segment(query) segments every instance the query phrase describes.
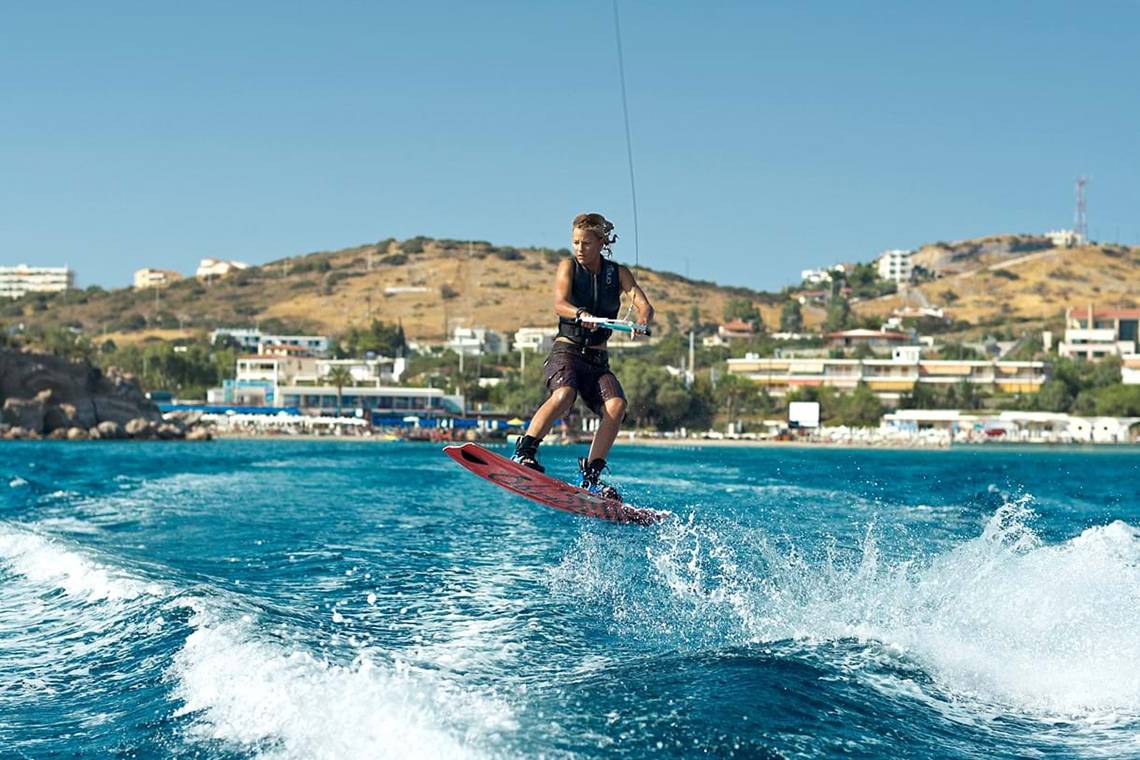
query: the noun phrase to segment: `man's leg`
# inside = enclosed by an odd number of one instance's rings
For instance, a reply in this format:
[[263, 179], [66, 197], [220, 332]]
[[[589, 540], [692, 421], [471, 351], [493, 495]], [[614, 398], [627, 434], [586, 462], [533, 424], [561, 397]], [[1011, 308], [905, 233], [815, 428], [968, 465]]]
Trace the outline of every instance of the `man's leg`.
[[627, 404], [626, 399], [619, 397], [606, 399], [602, 408], [602, 418], [591, 445], [588, 461], [592, 462], [598, 459], [605, 460], [616, 438], [625, 415]]
[[564, 416], [570, 409], [576, 399], [576, 392], [574, 388], [567, 386], [563, 386], [552, 391], [551, 395], [539, 408], [533, 416], [527, 430], [526, 434], [540, 441], [549, 431], [554, 421]]

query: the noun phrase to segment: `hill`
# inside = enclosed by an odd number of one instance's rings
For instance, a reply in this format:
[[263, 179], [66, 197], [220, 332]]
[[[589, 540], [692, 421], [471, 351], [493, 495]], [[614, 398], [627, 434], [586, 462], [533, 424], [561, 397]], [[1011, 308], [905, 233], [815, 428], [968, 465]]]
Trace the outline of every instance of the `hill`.
[[[455, 325], [480, 326], [510, 333], [522, 326], [553, 325], [551, 286], [556, 263], [570, 252], [538, 248], [495, 247], [487, 243], [416, 238], [401, 242], [393, 240], [341, 250], [282, 259], [208, 283], [188, 277], [159, 291], [126, 288], [107, 291], [97, 288], [52, 295], [30, 295], [0, 308], [0, 320], [67, 326], [86, 333], [129, 342], [148, 336], [169, 339], [220, 326], [260, 326], [273, 331], [338, 334], [350, 326], [367, 324], [373, 319], [402, 324], [409, 338], [439, 340]], [[657, 322], [662, 326], [690, 324], [694, 307], [701, 323], [720, 323], [729, 299], [740, 298], [753, 303], [775, 303], [776, 296], [742, 288], [726, 287], [640, 267], [635, 274], [657, 308]]]
[[[420, 237], [403, 241], [387, 240], [372, 244], [281, 259], [209, 283], [189, 277], [159, 291], [91, 288], [59, 294], [35, 294], [0, 305], [0, 322], [20, 322], [40, 328], [66, 327], [96, 340], [111, 339], [120, 344], [155, 338], [169, 340], [224, 326], [255, 326], [272, 332], [338, 334], [376, 319], [402, 324], [409, 338], [436, 342], [457, 324], [512, 332], [522, 326], [552, 325], [551, 288], [554, 267], [567, 250], [497, 246], [478, 241], [436, 240]], [[1136, 307], [1140, 298], [1140, 249], [1106, 244], [1054, 249], [1044, 237], [1003, 235], [923, 246], [913, 256], [922, 280], [893, 295], [851, 303], [855, 320], [870, 325], [904, 306], [942, 306], [958, 333], [997, 328], [1024, 330], [1057, 323], [1066, 306], [1092, 302], [1103, 306]], [[797, 291], [793, 286], [775, 294], [693, 280], [641, 266], [636, 275], [657, 308], [658, 332], [689, 327], [695, 310], [699, 323], [710, 327], [722, 321], [733, 302], [745, 301], [758, 310], [767, 329], [778, 330], [782, 301]], [[817, 329], [827, 314], [822, 305], [803, 307], [804, 326]]]
[[862, 317], [884, 317], [902, 306], [941, 306], [949, 319], [977, 327], [1021, 325], [1026, 328], [1046, 325], [1062, 317], [1065, 307], [1089, 304], [1127, 308], [1140, 307], [1140, 249], [1114, 245], [1092, 245], [1070, 248], [1046, 248], [1026, 243], [1025, 237], [1007, 236], [924, 247], [914, 254], [917, 265], [940, 269], [943, 276], [909, 286], [896, 294], [853, 304], [853, 311]]

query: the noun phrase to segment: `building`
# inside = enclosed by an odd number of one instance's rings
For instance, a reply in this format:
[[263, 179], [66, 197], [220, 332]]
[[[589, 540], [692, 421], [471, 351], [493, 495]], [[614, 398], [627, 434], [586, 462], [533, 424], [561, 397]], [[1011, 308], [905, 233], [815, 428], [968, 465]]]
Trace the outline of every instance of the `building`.
[[828, 333], [825, 337], [831, 347], [851, 348], [863, 345], [873, 348], [891, 348], [898, 346], [910, 344], [914, 342], [911, 336], [904, 333], [880, 330], [860, 329], [853, 329]]
[[352, 389], [379, 388], [399, 383], [406, 368], [405, 358], [349, 359], [338, 360], [306, 356], [257, 354], [238, 357], [236, 366], [235, 379], [224, 381], [221, 395], [217, 397], [220, 403], [254, 406], [307, 406], [302, 403], [284, 401], [288, 389], [304, 388], [293, 393], [324, 395], [331, 388], [335, 400], [335, 388], [326, 380], [333, 367], [342, 367], [348, 370]]
[[452, 335], [446, 343], [445, 348], [453, 351], [458, 354], [473, 356], [484, 354], [502, 355], [507, 352], [506, 340], [503, 335], [495, 331], [484, 328], [469, 328], [460, 326], [453, 329]]
[[279, 335], [263, 333], [258, 328], [219, 328], [208, 334], [211, 344], [224, 337], [233, 340], [240, 349], [249, 353], [322, 357], [327, 356], [330, 346], [329, 336], [309, 335]]
[[1091, 360], [1099, 359], [1109, 356], [1128, 356], [1136, 354], [1140, 337], [1140, 309], [1109, 309], [1095, 310], [1091, 304], [1086, 307], [1066, 308], [1066, 330], [1064, 340], [1058, 344], [1058, 351], [1061, 356]]
[[801, 282], [811, 285], [819, 285], [830, 283], [835, 275], [842, 277], [846, 270], [845, 265], [840, 264], [825, 268], [801, 270]]
[[724, 340], [730, 342], [733, 340], [750, 340], [755, 337], [755, 330], [751, 324], [738, 319], [719, 325], [717, 335]]
[[134, 274], [133, 285], [134, 289], [160, 288], [165, 287], [175, 281], [182, 279], [182, 275], [176, 271], [151, 268], [138, 269]]
[[557, 334], [557, 328], [551, 327], [522, 327], [514, 333], [514, 349], [520, 351], [532, 351], [542, 353], [547, 353], [552, 349], [554, 340]]
[[0, 297], [19, 298], [30, 292], [61, 292], [74, 288], [75, 273], [67, 267], [30, 267], [24, 264], [13, 266], [0, 266]]
[[802, 387], [831, 387], [841, 391], [852, 391], [860, 382], [864, 383], [885, 402], [895, 402], [903, 393], [912, 393], [918, 384], [949, 385], [965, 382], [980, 389], [1003, 393], [1036, 393], [1048, 378], [1048, 364], [1041, 362], [966, 361], [922, 360], [917, 350], [900, 347], [890, 359], [852, 359], [760, 357], [754, 354], [727, 360], [729, 373], [746, 377], [765, 389], [774, 397], [784, 397], [789, 391]]
[[803, 306], [826, 303], [829, 299], [831, 294], [830, 290], [811, 290], [809, 291], [801, 291], [795, 294], [796, 300]]
[[206, 257], [201, 260], [196, 272], [196, 277], [200, 279], [210, 280], [226, 276], [234, 271], [243, 270], [249, 268], [248, 264], [236, 261], [222, 260], [210, 257]]
[[1058, 230], [1045, 233], [1045, 237], [1052, 243], [1054, 247], [1067, 248], [1083, 245], [1087, 242], [1082, 235], [1072, 230]]
[[1140, 385], [1140, 355], [1131, 355], [1122, 357], [1121, 376], [1122, 374], [1122, 383], [1128, 385]]
[[1015, 442], [1056, 443], [1126, 443], [1132, 440], [1132, 429], [1140, 422], [1140, 418], [1078, 417], [1062, 413], [1015, 411], [965, 413], [946, 409], [924, 410], [912, 409], [885, 413], [881, 422], [881, 428], [915, 436], [934, 431], [943, 433], [951, 440], [962, 442], [993, 440]]
[[900, 284], [909, 282], [913, 274], [913, 266], [911, 261], [912, 251], [897, 249], [893, 249], [882, 252], [877, 261], [878, 273], [881, 279], [892, 281]]

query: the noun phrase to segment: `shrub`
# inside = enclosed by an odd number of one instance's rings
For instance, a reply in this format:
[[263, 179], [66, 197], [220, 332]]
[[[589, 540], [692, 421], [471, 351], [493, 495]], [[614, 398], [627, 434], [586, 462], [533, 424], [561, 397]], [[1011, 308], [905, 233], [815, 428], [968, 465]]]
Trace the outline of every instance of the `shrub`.
[[502, 247], [494, 250], [494, 254], [499, 258], [505, 261], [512, 261], [521, 260], [523, 257], [521, 253], [516, 249], [512, 247]]
[[446, 283], [440, 286], [440, 295], [445, 300], [450, 300], [455, 298], [460, 294], [453, 287]]

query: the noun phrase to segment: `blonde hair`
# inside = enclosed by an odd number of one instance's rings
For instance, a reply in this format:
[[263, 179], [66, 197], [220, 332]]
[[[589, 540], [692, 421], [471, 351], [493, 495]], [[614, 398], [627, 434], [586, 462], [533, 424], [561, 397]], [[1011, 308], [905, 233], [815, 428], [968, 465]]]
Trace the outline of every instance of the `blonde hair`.
[[614, 225], [600, 213], [583, 213], [576, 216], [572, 223], [572, 229], [582, 229], [594, 233], [603, 243], [603, 247], [611, 256], [613, 251], [609, 248], [619, 237], [613, 233]]

